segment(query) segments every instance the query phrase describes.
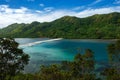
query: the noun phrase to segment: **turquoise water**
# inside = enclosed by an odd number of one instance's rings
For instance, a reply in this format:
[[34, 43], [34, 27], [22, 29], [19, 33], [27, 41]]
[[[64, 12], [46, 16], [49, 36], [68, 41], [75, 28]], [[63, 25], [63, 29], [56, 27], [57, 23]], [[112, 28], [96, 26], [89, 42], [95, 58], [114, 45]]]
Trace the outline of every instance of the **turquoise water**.
[[[35, 69], [42, 64], [48, 64], [55, 63], [65, 60], [69, 60], [69, 61], [73, 60], [74, 56], [78, 53], [79, 53], [83, 54], [85, 50], [86, 49], [90, 49], [94, 52], [95, 60], [99, 62], [107, 62], [108, 60], [107, 52], [107, 48], [108, 44], [112, 43], [110, 41], [96, 40], [75, 40], [63, 39], [63, 40], [48, 42], [43, 43], [39, 44], [29, 47], [25, 47], [24, 46], [23, 51], [26, 53], [30, 55], [30, 64], [28, 65], [30, 68], [31, 64], [33, 67], [31, 68]], [[30, 43], [28, 42], [33, 42], [41, 40], [45, 40], [48, 38], [38, 39], [40, 38], [34, 39], [36, 38], [30, 39], [26, 39], [22, 38], [24, 39], [17, 39], [16, 41], [20, 43], [21, 44]]]

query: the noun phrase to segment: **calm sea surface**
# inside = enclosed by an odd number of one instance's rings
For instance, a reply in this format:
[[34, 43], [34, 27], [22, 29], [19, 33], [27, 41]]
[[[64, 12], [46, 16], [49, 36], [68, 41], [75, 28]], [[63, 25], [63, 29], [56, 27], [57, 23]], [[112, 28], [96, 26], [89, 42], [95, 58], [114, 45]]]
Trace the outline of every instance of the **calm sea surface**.
[[[109, 43], [110, 45], [111, 41], [97, 40], [87, 40], [82, 39], [78, 40], [72, 39], [73, 40], [69, 39], [63, 39], [63, 40], [47, 42], [42, 43], [38, 44], [35, 45], [30, 47], [31, 46], [27, 46], [23, 48], [22, 48], [24, 52], [30, 55], [30, 63], [27, 67], [26, 71], [28, 72], [32, 72], [37, 71], [40, 65], [42, 64], [47, 65], [53, 63], [58, 63], [64, 60], [69, 60], [69, 61], [73, 60], [74, 56], [78, 53], [79, 53], [83, 54], [85, 50], [86, 49], [90, 49], [94, 52], [95, 60], [98, 62], [107, 62], [108, 60], [107, 51], [107, 47]], [[47, 40], [49, 39], [47, 38], [17, 38], [16, 41], [21, 44], [24, 44], [38, 41]]]

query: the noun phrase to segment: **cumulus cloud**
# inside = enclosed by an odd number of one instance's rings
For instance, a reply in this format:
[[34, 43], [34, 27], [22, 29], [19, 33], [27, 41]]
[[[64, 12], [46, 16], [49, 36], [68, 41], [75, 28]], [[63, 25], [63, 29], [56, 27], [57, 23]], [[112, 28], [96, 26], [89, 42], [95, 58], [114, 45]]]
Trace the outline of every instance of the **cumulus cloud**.
[[49, 22], [59, 18], [67, 15], [70, 16], [74, 16], [82, 18], [85, 17], [90, 16], [96, 14], [105, 14], [113, 12], [120, 12], [120, 6], [112, 7], [105, 8], [93, 9], [88, 9], [81, 11], [78, 12], [77, 10], [77, 12], [73, 10], [66, 10], [68, 9], [60, 10], [53, 10], [51, 11], [50, 9], [50, 11], [46, 9], [41, 11], [39, 10], [32, 10], [24, 7], [18, 8], [20, 9], [15, 9], [11, 8], [7, 5], [0, 5], [0, 28], [2, 28], [14, 23], [30, 23], [34, 21], [45, 22]]
[[79, 17], [85, 17], [97, 14], [106, 14], [114, 12], [120, 12], [120, 6], [116, 6], [118, 7], [112, 7], [106, 8], [92, 9], [88, 9], [78, 13], [76, 16]]
[[26, 8], [25, 7], [21, 7], [20, 9], [12, 9], [8, 7], [10, 6], [6, 5], [0, 5], [0, 14], [12, 14], [25, 13], [30, 11]]

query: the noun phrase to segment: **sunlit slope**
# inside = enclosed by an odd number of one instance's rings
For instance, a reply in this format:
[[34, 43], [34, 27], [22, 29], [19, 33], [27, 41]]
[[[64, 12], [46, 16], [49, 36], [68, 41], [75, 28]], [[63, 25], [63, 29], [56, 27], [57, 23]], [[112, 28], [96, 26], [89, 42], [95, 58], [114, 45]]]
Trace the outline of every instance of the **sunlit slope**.
[[35, 37], [33, 38], [40, 37], [46, 37], [55, 38], [59, 37], [64, 38], [86, 38], [105, 39], [109, 39], [120, 38], [120, 13], [115, 12], [113, 13], [107, 14], [95, 15], [85, 18], [80, 18], [68, 16], [66, 16], [51, 22], [47, 22], [43, 23], [37, 22], [36, 21], [31, 23], [32, 24], [17, 24], [17, 23], [10, 25], [7, 27], [0, 30], [0, 37], [13, 37], [18, 38], [16, 37], [30, 38]]

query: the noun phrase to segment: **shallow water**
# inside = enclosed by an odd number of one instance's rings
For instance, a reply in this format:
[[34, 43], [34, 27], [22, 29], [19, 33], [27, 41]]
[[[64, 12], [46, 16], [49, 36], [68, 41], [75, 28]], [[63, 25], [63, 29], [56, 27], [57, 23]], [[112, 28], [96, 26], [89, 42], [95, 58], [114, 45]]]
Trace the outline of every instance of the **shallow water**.
[[[29, 70], [31, 65], [33, 66], [30, 68], [35, 69], [42, 64], [46, 64], [45, 65], [53, 63], [59, 63], [61, 61], [65, 60], [69, 60], [69, 61], [73, 60], [75, 55], [78, 53], [79, 53], [83, 54], [85, 50], [86, 49], [90, 49], [94, 52], [95, 60], [98, 62], [107, 62], [108, 60], [107, 51], [107, 47], [109, 43], [110, 45], [111, 41], [95, 40], [75, 40], [63, 39], [63, 40], [47, 42], [42, 43], [29, 47], [31, 46], [27, 47], [25, 47], [24, 46], [23, 51], [26, 53], [30, 55], [30, 61], [29, 68]], [[24, 39], [20, 38], [22, 39], [17, 39], [15, 40], [21, 44], [25, 44], [31, 42], [39, 41], [41, 40], [45, 40], [49, 38], [34, 38], [30, 39], [32, 38], [26, 38], [28, 39], [22, 38]]]

